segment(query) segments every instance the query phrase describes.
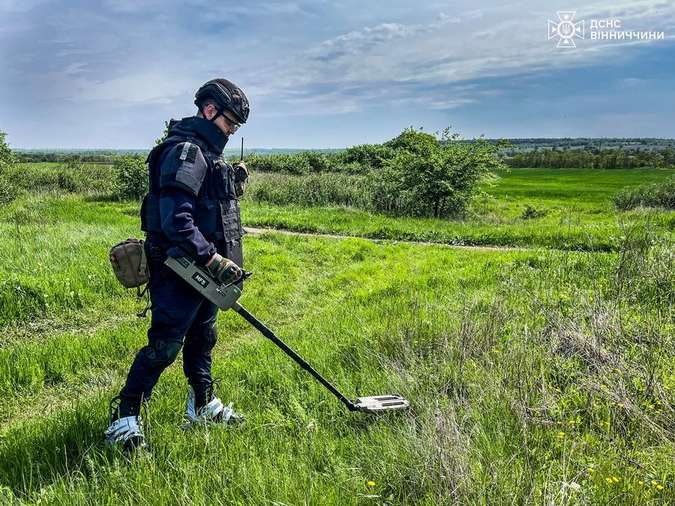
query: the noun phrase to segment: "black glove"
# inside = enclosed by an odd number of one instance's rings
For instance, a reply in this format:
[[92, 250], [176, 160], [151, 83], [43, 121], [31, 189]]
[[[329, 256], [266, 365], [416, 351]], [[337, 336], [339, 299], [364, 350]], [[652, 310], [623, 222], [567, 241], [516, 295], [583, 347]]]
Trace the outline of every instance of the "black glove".
[[209, 272], [215, 279], [224, 284], [229, 284], [236, 281], [242, 276], [242, 272], [239, 266], [235, 262], [216, 253], [209, 262], [206, 267]]
[[243, 196], [245, 188], [249, 175], [248, 169], [242, 160], [233, 166], [234, 171], [235, 191], [236, 196], [239, 197]]

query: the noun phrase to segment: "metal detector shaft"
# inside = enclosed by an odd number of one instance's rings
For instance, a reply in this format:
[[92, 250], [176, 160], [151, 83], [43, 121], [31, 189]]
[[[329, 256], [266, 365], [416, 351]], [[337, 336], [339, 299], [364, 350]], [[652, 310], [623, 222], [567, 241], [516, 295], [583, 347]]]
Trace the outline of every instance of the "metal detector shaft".
[[181, 278], [204, 297], [222, 310], [233, 309], [258, 330], [318, 381], [336, 397], [351, 411], [358, 411], [377, 414], [387, 411], [408, 409], [409, 405], [408, 401], [399, 395], [395, 394], [366, 397], [359, 397], [354, 401], [350, 401], [334, 386], [322, 376], [309, 364], [262, 323], [237, 302], [241, 295], [240, 282], [248, 278], [253, 273], [244, 271], [239, 279], [229, 284], [224, 284], [214, 278], [207, 269], [198, 265], [192, 258], [186, 256], [177, 258], [168, 257], [164, 263]]
[[301, 367], [308, 372], [344, 404], [351, 412], [357, 410], [353, 402], [344, 396], [340, 391], [321, 375], [308, 363], [299, 355], [279, 338], [267, 327], [236, 301], [231, 308], [240, 315], [267, 338], [280, 348]]

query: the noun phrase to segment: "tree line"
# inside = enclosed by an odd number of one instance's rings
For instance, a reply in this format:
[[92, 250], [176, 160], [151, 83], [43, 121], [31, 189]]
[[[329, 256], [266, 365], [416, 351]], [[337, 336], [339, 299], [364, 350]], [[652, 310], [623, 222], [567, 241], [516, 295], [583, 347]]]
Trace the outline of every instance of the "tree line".
[[669, 147], [658, 151], [615, 149], [582, 149], [560, 150], [556, 149], [546, 150], [535, 150], [517, 153], [505, 158], [504, 161], [508, 166], [516, 168], [579, 168], [602, 169], [629, 169], [650, 167], [651, 168], [664, 168], [675, 167], [675, 150]]
[[14, 152], [18, 162], [38, 163], [39, 162], [68, 163], [90, 163], [113, 164], [117, 158], [127, 155], [138, 155], [143, 154], [147, 155], [147, 150], [146, 152], [134, 150], [133, 151], [117, 150], [88, 150], [67, 152], [57, 151], [43, 151], [24, 151]]
[[[501, 152], [500, 157], [506, 165], [516, 168], [580, 168], [603, 169], [666, 168], [675, 167], [675, 150], [668, 147], [660, 150], [620, 149], [538, 149], [516, 152]], [[382, 160], [391, 157], [391, 152], [386, 145], [361, 145], [330, 153], [314, 151], [304, 151], [293, 153], [265, 154], [252, 153], [246, 157], [253, 168], [264, 171], [301, 174], [315, 172], [333, 172], [362, 173], [367, 169], [379, 167]], [[143, 156], [137, 152], [110, 151], [55, 152], [37, 151], [15, 153], [15, 158], [20, 162], [93, 163], [114, 164], [117, 159], [125, 155]]]

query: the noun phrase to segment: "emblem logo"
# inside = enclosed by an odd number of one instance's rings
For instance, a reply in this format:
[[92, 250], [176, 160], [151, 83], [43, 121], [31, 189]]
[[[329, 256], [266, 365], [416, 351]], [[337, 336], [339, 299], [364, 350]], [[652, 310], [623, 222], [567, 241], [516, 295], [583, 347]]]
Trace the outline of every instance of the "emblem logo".
[[557, 45], [558, 48], [576, 48], [574, 38], [585, 39], [585, 22], [582, 20], [575, 23], [574, 19], [577, 11], [557, 11], [558, 21], [548, 20], [548, 40], [559, 38]]

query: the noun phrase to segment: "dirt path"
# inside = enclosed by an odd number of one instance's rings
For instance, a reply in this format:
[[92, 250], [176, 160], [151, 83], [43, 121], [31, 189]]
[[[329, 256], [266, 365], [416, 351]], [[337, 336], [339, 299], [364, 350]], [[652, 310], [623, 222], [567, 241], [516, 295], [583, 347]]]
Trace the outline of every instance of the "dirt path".
[[268, 233], [277, 233], [287, 235], [306, 237], [313, 237], [335, 239], [345, 239], [354, 238], [366, 240], [378, 243], [401, 244], [408, 244], [430, 246], [442, 246], [457, 249], [484, 250], [489, 251], [531, 251], [538, 248], [526, 247], [504, 246], [476, 245], [457, 245], [441, 242], [386, 239], [372, 238], [360, 236], [305, 232], [299, 232], [285, 229], [269, 228], [244, 227], [247, 232], [253, 235], [260, 235]]

